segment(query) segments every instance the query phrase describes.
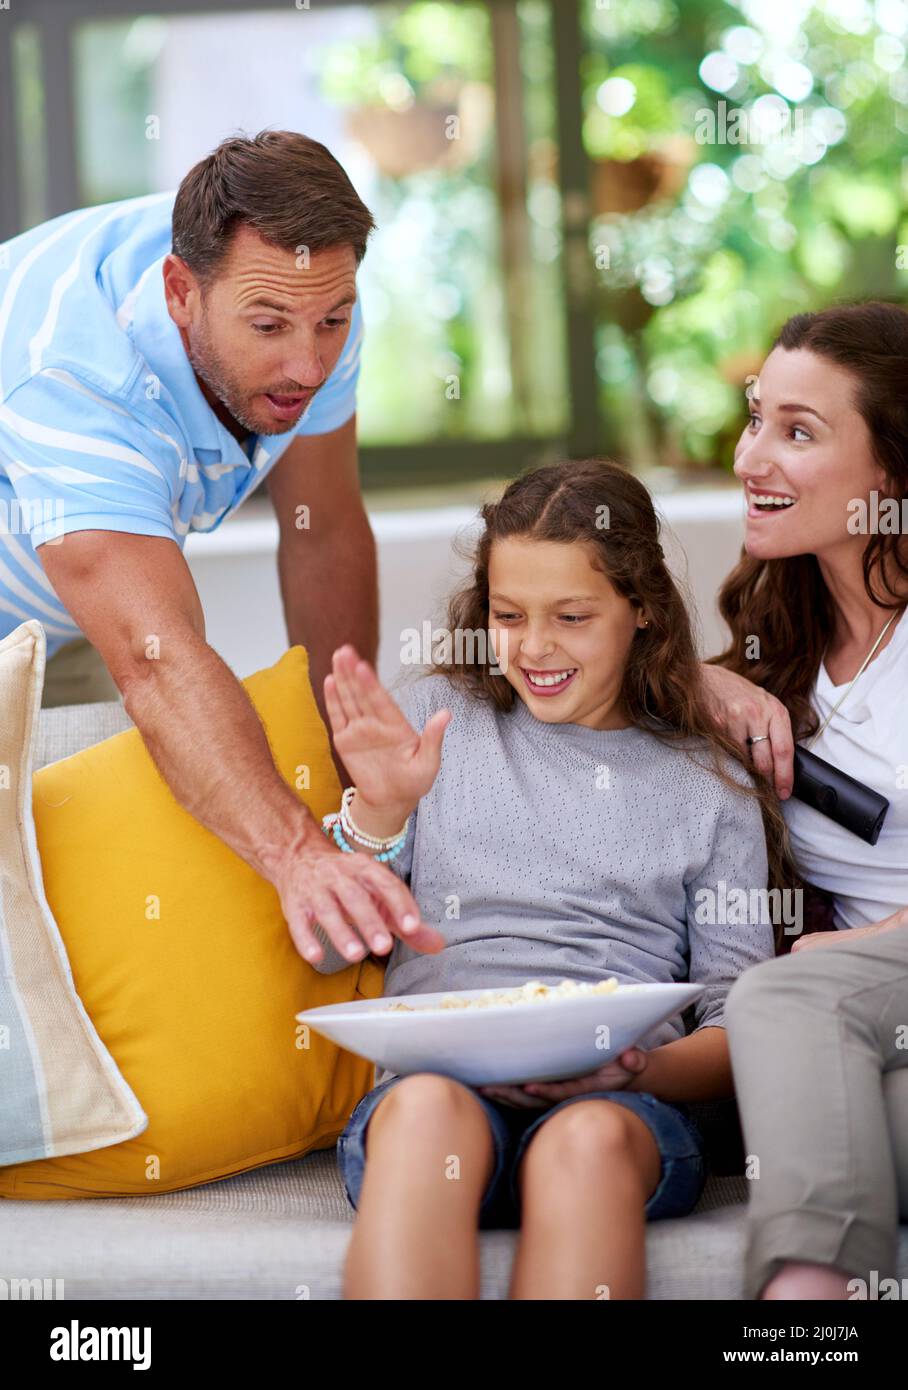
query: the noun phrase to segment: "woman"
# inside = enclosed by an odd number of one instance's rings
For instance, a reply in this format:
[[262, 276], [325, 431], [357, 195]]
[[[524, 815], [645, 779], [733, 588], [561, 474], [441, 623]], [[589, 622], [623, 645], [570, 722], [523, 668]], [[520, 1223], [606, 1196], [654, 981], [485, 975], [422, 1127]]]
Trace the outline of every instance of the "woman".
[[[796, 316], [785, 325], [759, 377], [734, 463], [748, 498], [744, 555], [720, 592], [720, 609], [733, 634], [729, 649], [704, 668], [716, 715], [725, 732], [752, 749], [753, 766], [775, 780], [800, 872], [832, 897], [834, 931], [801, 937], [789, 955], [756, 966], [734, 984], [728, 999], [728, 1034], [752, 1176], [745, 1286], [746, 1297], [834, 1299], [865, 1296], [895, 1272], [899, 1217], [908, 1219], [908, 762], [908, 619], [908, 555], [899, 519], [908, 506], [908, 313], [893, 304], [869, 303]], [[877, 844], [869, 844], [799, 801], [791, 799], [793, 742], [806, 741], [814, 753], [888, 797], [891, 804]]]

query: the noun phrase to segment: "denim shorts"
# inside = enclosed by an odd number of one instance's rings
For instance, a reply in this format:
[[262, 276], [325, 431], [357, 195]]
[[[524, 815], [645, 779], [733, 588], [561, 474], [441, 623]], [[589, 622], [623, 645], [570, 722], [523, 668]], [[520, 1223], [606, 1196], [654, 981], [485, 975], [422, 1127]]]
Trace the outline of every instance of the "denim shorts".
[[[663, 1101], [648, 1093], [619, 1090], [590, 1092], [557, 1102], [546, 1109], [510, 1106], [482, 1094], [476, 1087], [466, 1085], [485, 1108], [492, 1134], [495, 1156], [494, 1169], [482, 1199], [478, 1227], [517, 1229], [520, 1224], [520, 1197], [516, 1179], [518, 1166], [532, 1135], [558, 1111], [580, 1100], [604, 1099], [632, 1110], [648, 1125], [662, 1157], [659, 1183], [645, 1205], [647, 1220], [685, 1216], [695, 1207], [706, 1181], [705, 1141], [685, 1105]], [[373, 1111], [389, 1089], [405, 1078], [398, 1074], [377, 1085], [359, 1101], [337, 1143], [338, 1166], [349, 1204], [356, 1210], [366, 1163], [365, 1144], [366, 1130]]]

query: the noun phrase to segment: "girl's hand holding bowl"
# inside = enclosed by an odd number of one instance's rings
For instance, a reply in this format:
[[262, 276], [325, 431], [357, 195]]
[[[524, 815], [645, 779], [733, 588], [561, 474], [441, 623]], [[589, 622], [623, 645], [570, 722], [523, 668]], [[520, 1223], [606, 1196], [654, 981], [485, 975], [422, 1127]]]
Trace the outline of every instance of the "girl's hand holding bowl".
[[631, 1047], [592, 1072], [579, 1077], [553, 1082], [532, 1082], [519, 1086], [482, 1086], [478, 1088], [482, 1094], [517, 1107], [541, 1109], [573, 1096], [602, 1091], [626, 1089], [634, 1079], [646, 1070], [649, 1058], [645, 1049]]

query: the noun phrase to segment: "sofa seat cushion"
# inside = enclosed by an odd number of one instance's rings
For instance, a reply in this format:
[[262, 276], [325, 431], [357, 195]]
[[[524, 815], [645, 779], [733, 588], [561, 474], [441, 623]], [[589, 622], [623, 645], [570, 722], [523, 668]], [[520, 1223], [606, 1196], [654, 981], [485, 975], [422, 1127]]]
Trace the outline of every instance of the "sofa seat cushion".
[[[340, 1299], [344, 1259], [355, 1215], [345, 1196], [333, 1146], [298, 1159], [268, 1166], [219, 1182], [158, 1196], [58, 1202], [5, 1202], [1, 1209], [7, 1270], [46, 1270], [63, 1279], [65, 1297], [79, 1299]], [[740, 1298], [740, 1264], [747, 1183], [743, 1178], [710, 1178], [695, 1212], [686, 1218], [651, 1223], [648, 1229], [649, 1298]], [[505, 1299], [518, 1234], [508, 1229], [480, 1232], [482, 1299]]]

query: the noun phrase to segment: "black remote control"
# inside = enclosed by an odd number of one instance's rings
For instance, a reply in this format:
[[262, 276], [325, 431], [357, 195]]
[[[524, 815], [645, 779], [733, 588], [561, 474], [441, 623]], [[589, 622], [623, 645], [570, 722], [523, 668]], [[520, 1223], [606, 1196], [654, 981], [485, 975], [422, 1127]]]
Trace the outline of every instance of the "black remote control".
[[796, 745], [794, 755], [794, 781], [792, 795], [801, 800], [870, 844], [876, 844], [890, 804], [886, 798], [807, 750]]

